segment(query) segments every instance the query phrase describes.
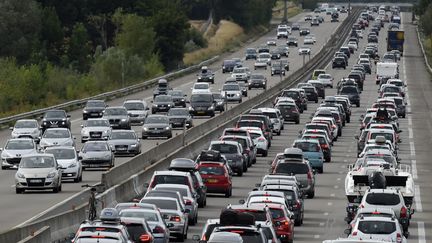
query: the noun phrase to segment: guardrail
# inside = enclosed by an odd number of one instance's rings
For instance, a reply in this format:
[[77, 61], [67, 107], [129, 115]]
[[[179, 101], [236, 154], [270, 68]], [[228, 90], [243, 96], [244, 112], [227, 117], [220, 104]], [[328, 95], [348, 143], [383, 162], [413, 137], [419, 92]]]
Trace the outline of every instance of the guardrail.
[[421, 39], [420, 31], [418, 27], [416, 27], [417, 38], [420, 46], [421, 48], [421, 49], [426, 66], [429, 73], [432, 74], [432, 68], [427, 57], [427, 55], [424, 47], [422, 37]]
[[[266, 91], [242, 103], [218, 116], [207, 121], [203, 127], [198, 126], [190, 130], [196, 138], [192, 140], [185, 147], [178, 143], [177, 150], [173, 150], [165, 154], [163, 158], [156, 162], [150, 163], [146, 163], [146, 154], [139, 155], [141, 164], [137, 164], [137, 168], [127, 167], [133, 170], [134, 174], [130, 172], [125, 175], [119, 175], [126, 172], [122, 169], [114, 170], [110, 176], [105, 175], [104, 183], [115, 185], [98, 196], [105, 206], [110, 207], [121, 201], [126, 201], [136, 196], [142, 195], [145, 190], [144, 185], [150, 178], [154, 170], [166, 168], [172, 158], [179, 157], [194, 157], [210, 140], [218, 137], [224, 128], [232, 126], [239, 115], [256, 106], [269, 104], [280, 92], [283, 89], [294, 85], [298, 82], [309, 79], [310, 73], [312, 70], [325, 65], [331, 60], [333, 52], [343, 43], [350, 30], [347, 26], [351, 26], [356, 19], [359, 12], [357, 9], [350, 17], [349, 16], [330, 39], [323, 50], [311, 59], [308, 63], [281, 82], [271, 87]], [[65, 239], [70, 233], [74, 233], [81, 222], [85, 219], [87, 203], [85, 203], [76, 208], [54, 216], [16, 228], [0, 234], [0, 242], [14, 242], [27, 236], [45, 226], [49, 226], [51, 231], [51, 241]], [[122, 176], [123, 180], [119, 180], [116, 176]]]
[[111, 98], [115, 98], [120, 96], [124, 96], [129, 94], [138, 92], [149, 88], [155, 85], [159, 79], [165, 79], [169, 80], [176, 77], [198, 70], [201, 66], [208, 65], [214, 62], [219, 59], [219, 55], [217, 55], [196, 65], [191, 66], [186, 68], [163, 75], [159, 77], [155, 78], [136, 84], [116, 90], [103, 93], [90, 97], [85, 98], [83, 99], [75, 100], [45, 108], [43, 108], [32, 111], [19, 114], [3, 118], [0, 119], [0, 127], [5, 125], [10, 124], [15, 121], [20, 119], [31, 118], [35, 118], [40, 116], [49, 110], [54, 109], [65, 109], [67, 110], [72, 108], [81, 107], [89, 100], [96, 99], [101, 99], [108, 100]]

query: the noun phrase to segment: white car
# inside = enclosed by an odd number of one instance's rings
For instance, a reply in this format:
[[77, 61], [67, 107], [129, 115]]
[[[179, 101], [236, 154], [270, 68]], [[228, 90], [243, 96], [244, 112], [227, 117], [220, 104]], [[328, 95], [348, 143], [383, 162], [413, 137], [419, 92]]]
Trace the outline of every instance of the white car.
[[272, 125], [273, 125], [273, 132], [277, 133], [277, 135], [280, 135], [282, 130], [284, 129], [284, 118], [283, 118], [279, 109], [271, 108], [258, 108], [258, 110], [261, 110], [263, 114], [269, 117]]
[[314, 42], [315, 43], [316, 43], [316, 39], [315, 34], [308, 34], [307, 37], [310, 37]]
[[358, 46], [356, 42], [352, 41], [348, 42], [347, 46], [350, 48], [354, 49], [356, 51], [358, 48]]
[[72, 134], [68, 128], [48, 128], [44, 133], [41, 140], [39, 146], [40, 144], [41, 149], [46, 149], [47, 147], [56, 146], [71, 146], [75, 147], [75, 138]]
[[370, 58], [369, 54], [363, 53], [361, 53], [358, 58], [359, 59], [366, 59], [370, 60]]
[[256, 127], [243, 127], [243, 129], [247, 129], [257, 149], [257, 154], [261, 154], [263, 157], [267, 157], [268, 153], [269, 144], [263, 133], [261, 129]]
[[15, 126], [10, 128], [12, 130], [11, 135], [12, 138], [19, 138], [28, 137], [33, 139], [37, 141], [39, 141], [41, 134], [41, 132], [37, 120], [33, 119], [24, 119], [16, 121]]
[[298, 50], [299, 55], [310, 55], [311, 51], [311, 48], [310, 47], [306, 47], [302, 46], [304, 47], [300, 47]]
[[99, 118], [95, 119], [89, 119], [85, 121], [83, 125], [81, 125], [82, 129], [81, 130], [81, 142], [84, 143], [87, 141], [92, 140], [98, 140], [103, 139], [107, 140], [112, 132], [112, 128], [108, 120], [103, 118]]
[[362, 39], [363, 37], [363, 31], [361, 30], [356, 30], [357, 34], [358, 37]]
[[314, 39], [310, 36], [305, 36], [304, 39], [303, 44], [306, 45], [313, 45], [315, 43]]
[[1, 159], [2, 163], [1, 166], [2, 170], [9, 168], [17, 168], [21, 160], [21, 157], [25, 155], [34, 154], [38, 153], [37, 145], [36, 145], [35, 141], [29, 138], [10, 138], [7, 142], [4, 148], [0, 148], [1, 154]]
[[[363, 217], [358, 219], [351, 231], [348, 238], [361, 240], [359, 239], [381, 240], [385, 242], [395, 242], [406, 243], [407, 241], [403, 234], [402, 230], [397, 219], [393, 218], [371, 216], [373, 217]], [[350, 229], [347, 229], [345, 233], [349, 233]]]
[[232, 72], [231, 77], [236, 79], [236, 81], [240, 81], [247, 82], [249, 80], [250, 76], [250, 71], [248, 67], [235, 67]]
[[227, 102], [236, 102], [241, 103], [242, 101], [242, 92], [238, 83], [226, 83], [228, 84], [224, 84], [221, 91], [221, 95], [226, 101]]
[[53, 154], [56, 159], [58, 164], [62, 167], [62, 180], [72, 179], [75, 182], [82, 182], [82, 165], [78, 158], [78, 155], [75, 148], [70, 146], [59, 146], [57, 147], [51, 147], [47, 148], [44, 152], [49, 154]]
[[277, 39], [275, 38], [271, 38], [267, 39], [267, 42], [266, 42], [268, 46], [276, 46], [277, 44]]
[[330, 74], [324, 73], [326, 74], [320, 74], [318, 75], [317, 80], [321, 82], [324, 86], [333, 88], [333, 82], [334, 78]]
[[209, 83], [205, 83], [199, 82], [201, 83], [195, 83], [193, 87], [192, 88], [192, 94], [203, 93], [211, 93], [210, 86], [210, 84]]

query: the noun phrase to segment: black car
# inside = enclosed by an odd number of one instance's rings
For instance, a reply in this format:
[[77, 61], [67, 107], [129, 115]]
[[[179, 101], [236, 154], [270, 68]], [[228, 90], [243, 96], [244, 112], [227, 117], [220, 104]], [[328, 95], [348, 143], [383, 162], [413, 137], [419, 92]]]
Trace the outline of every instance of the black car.
[[288, 45], [286, 46], [296, 46], [296, 47], [298, 46], [298, 42], [297, 37], [293, 36], [288, 36], [286, 44]]
[[291, 30], [299, 30], [300, 28], [300, 24], [298, 23], [293, 23], [291, 27]]
[[289, 49], [288, 46], [278, 46], [275, 50], [282, 56], [288, 57], [289, 53]]
[[318, 19], [314, 18], [314, 20], [313, 18], [310, 24], [310, 26], [319, 26], [320, 23]]
[[270, 53], [270, 50], [268, 46], [262, 46], [258, 48], [258, 53]]
[[179, 127], [181, 128], [185, 127], [189, 129], [189, 128], [193, 127], [193, 120], [187, 108], [172, 108], [168, 111], [167, 115], [172, 128], [176, 128]]
[[378, 43], [378, 37], [375, 35], [369, 35], [368, 38], [368, 43]]
[[322, 82], [314, 80], [312, 81], [307, 82], [311, 84], [315, 87], [315, 88], [318, 94], [318, 96], [324, 99], [325, 97], [325, 86]]
[[203, 66], [200, 71], [197, 75], [197, 82], [209, 82], [213, 84], [214, 84], [214, 80], [215, 76], [213, 72], [210, 70], [209, 70], [207, 66]]
[[392, 99], [394, 99], [396, 106], [396, 110], [398, 117], [406, 118], [406, 104], [402, 97], [395, 97]]
[[347, 95], [350, 101], [350, 103], [355, 104], [356, 104], [357, 107], [360, 107], [360, 93], [357, 87], [357, 86], [350, 85], [346, 85], [346, 86], [341, 87], [339, 91], [338, 92], [339, 95]]
[[41, 122], [41, 126], [42, 134], [44, 133], [46, 129], [51, 128], [66, 128], [70, 129], [71, 125], [70, 119], [70, 115], [67, 114], [66, 111], [62, 110], [50, 110], [45, 112], [45, 114], [41, 117], [42, 121]]
[[104, 100], [88, 100], [83, 110], [83, 120], [87, 120], [89, 118], [99, 118], [103, 116], [103, 112], [104, 110], [107, 106]]
[[351, 54], [349, 47], [343, 46], [339, 49], [339, 51], [344, 53], [344, 54], [348, 56], [349, 59]]
[[281, 56], [280, 52], [275, 49], [274, 49], [270, 51], [271, 59], [273, 60], [282, 58], [281, 57]]
[[215, 102], [215, 111], [223, 112], [225, 109], [225, 100], [223, 96], [222, 97], [221, 93], [217, 92], [218, 93], [212, 93], [213, 98]]
[[275, 61], [277, 62], [273, 62], [271, 66], [271, 76], [276, 75], [281, 75], [285, 76], [285, 70], [283, 65], [282, 64], [282, 63]]
[[224, 73], [228, 72], [232, 72], [235, 66], [236, 66], [236, 62], [233, 60], [224, 60], [222, 66], [222, 72]]
[[300, 32], [300, 36], [305, 36], [309, 34], [310, 34], [310, 30], [307, 28], [302, 28], [301, 30], [300, 28], [299, 34]]
[[266, 89], [267, 87], [267, 79], [263, 74], [259, 73], [253, 73], [250, 78], [248, 88], [249, 90], [253, 88], [261, 88]]
[[300, 113], [304, 113], [303, 112], [305, 105], [304, 106], [305, 101], [304, 101], [302, 96], [299, 90], [289, 89], [285, 90], [283, 90], [279, 97], [288, 97], [292, 98], [295, 102], [298, 108]]
[[289, 71], [289, 61], [287, 59], [284, 59], [280, 60], [280, 64], [281, 62], [284, 67], [285, 71]]
[[304, 90], [305, 90], [306, 96], [309, 101], [315, 101], [313, 102], [318, 103], [319, 97], [318, 98], [318, 93], [315, 87], [311, 86], [305, 86], [301, 88]]
[[257, 57], [257, 53], [256, 49], [252, 48], [248, 48], [246, 49], [245, 58], [247, 60], [252, 59], [256, 59]]
[[169, 82], [165, 79], [159, 79], [156, 87], [153, 92], [153, 98], [154, 98], [159, 95], [166, 95], [170, 89], [168, 83]]
[[181, 90], [172, 90], [168, 92], [168, 95], [172, 96], [173, 101], [175, 106], [186, 107], [186, 103], [187, 103], [186, 99], [187, 95]]
[[345, 58], [341, 57], [335, 57], [332, 62], [332, 66], [333, 70], [335, 68], [342, 68], [346, 69], [346, 65]]
[[216, 103], [213, 97], [212, 93], [199, 93], [195, 94], [192, 94], [190, 100], [190, 106], [189, 111], [192, 116], [200, 116], [200, 115], [213, 117], [215, 114], [215, 107]]
[[158, 112], [167, 112], [172, 108], [174, 107], [174, 103], [173, 99], [171, 95], [160, 95], [156, 97], [155, 98], [152, 102], [152, 109], [151, 107], [152, 114], [154, 114]]
[[354, 79], [357, 84], [358, 87], [361, 92], [363, 89], [363, 81], [362, 77], [360, 73], [352, 72], [350, 72], [348, 76], [349, 79]]
[[379, 33], [380, 29], [376, 27], [372, 27], [371, 29], [371, 33], [375, 33], [378, 37], [379, 35]]
[[300, 113], [298, 109], [297, 105], [289, 103], [279, 103], [274, 107], [280, 110], [281, 114], [284, 119], [285, 122], [290, 121], [294, 122], [297, 124], [301, 123], [300, 122]]

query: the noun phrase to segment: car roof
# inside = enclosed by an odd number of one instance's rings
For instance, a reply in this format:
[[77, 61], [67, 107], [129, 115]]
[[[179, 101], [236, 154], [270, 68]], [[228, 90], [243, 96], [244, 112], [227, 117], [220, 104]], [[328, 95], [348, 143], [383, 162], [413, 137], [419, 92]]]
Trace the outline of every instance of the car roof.
[[31, 153], [33, 154], [28, 154], [22, 155], [22, 158], [35, 157], [50, 157], [54, 159], [55, 161], [55, 156], [53, 154], [45, 153], [47, 154], [43, 153]]
[[183, 176], [189, 176], [190, 174], [189, 172], [177, 171], [168, 170], [166, 171], [156, 171], [155, 170], [154, 175], [166, 175]]
[[219, 141], [214, 140], [216, 141], [211, 141], [211, 145], [216, 144], [226, 144], [238, 146], [239, 143], [235, 141], [223, 141], [217, 140]]

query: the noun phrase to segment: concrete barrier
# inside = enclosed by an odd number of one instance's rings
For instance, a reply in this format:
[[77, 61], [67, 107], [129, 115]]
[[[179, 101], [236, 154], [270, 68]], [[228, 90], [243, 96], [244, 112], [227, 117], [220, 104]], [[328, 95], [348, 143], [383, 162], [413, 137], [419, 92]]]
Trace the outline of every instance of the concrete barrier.
[[46, 226], [37, 231], [33, 234], [27, 237], [20, 241], [17, 242], [19, 243], [46, 243], [51, 241], [51, 234], [50, 227], [48, 226]]

